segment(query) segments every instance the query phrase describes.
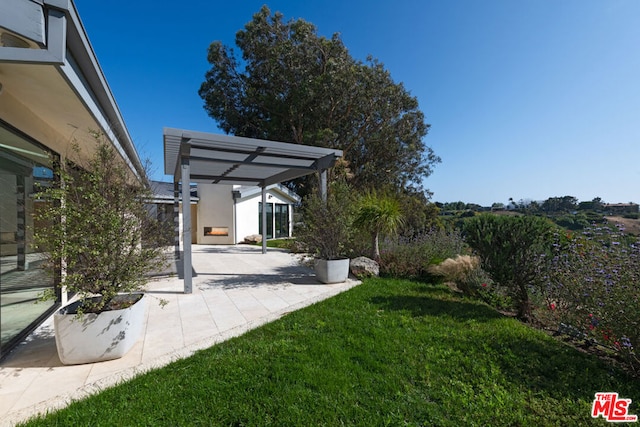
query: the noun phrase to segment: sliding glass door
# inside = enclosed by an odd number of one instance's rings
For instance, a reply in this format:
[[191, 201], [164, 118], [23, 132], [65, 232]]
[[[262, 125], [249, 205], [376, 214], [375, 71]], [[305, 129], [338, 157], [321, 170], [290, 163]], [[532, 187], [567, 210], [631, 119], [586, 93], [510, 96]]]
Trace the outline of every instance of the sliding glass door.
[[[267, 224], [266, 237], [268, 239], [273, 239], [273, 203], [266, 203], [266, 220]], [[261, 235], [263, 234], [262, 225], [262, 212], [263, 206], [262, 202], [259, 202], [259, 215], [258, 219], [259, 223], [259, 234]]]
[[[279, 204], [267, 203], [267, 231], [266, 235], [268, 240], [274, 238], [274, 229], [275, 231], [275, 238], [279, 238], [290, 237], [289, 232], [289, 205], [285, 204]], [[262, 202], [259, 202], [259, 215], [258, 219], [259, 223], [259, 234], [262, 234]]]
[[32, 245], [32, 235], [40, 226], [34, 219], [34, 212], [43, 207], [45, 202], [37, 200], [34, 196], [39, 185], [51, 185], [53, 178], [49, 153], [36, 144], [0, 125], [0, 337], [0, 357], [45, 316], [50, 313], [56, 302], [52, 300], [43, 302], [38, 300], [45, 291], [54, 292], [54, 280], [42, 270], [43, 257]]
[[275, 232], [276, 238], [282, 238], [289, 237], [289, 206], [286, 204], [275, 204]]

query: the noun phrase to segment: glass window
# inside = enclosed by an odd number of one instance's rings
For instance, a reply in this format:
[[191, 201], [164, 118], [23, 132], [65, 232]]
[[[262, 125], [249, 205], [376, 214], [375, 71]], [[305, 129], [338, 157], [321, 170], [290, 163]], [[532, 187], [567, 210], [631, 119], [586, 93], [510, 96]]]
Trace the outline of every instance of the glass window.
[[[267, 228], [266, 239], [273, 239], [273, 203], [266, 203], [267, 209], [266, 215], [267, 217]], [[259, 202], [259, 216], [258, 220], [259, 228], [259, 234], [263, 235], [262, 226], [262, 202]]]
[[42, 270], [43, 256], [32, 247], [33, 233], [40, 225], [35, 222], [33, 216], [36, 211], [43, 208], [46, 202], [34, 199], [39, 185], [48, 186], [54, 179], [49, 153], [38, 145], [19, 135], [5, 128], [0, 125], [0, 332], [1, 336], [0, 357], [45, 316], [49, 314], [57, 301], [38, 302], [39, 298], [46, 289], [54, 289], [54, 280]]
[[275, 224], [276, 238], [289, 237], [289, 205], [285, 204], [275, 204]]

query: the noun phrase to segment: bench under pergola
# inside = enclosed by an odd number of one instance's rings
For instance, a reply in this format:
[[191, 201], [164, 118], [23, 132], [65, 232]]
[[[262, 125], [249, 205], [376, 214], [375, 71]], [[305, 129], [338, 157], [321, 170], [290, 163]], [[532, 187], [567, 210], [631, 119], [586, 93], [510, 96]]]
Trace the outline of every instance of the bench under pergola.
[[[190, 183], [196, 183], [252, 185], [261, 187], [263, 207], [266, 203], [266, 188], [271, 185], [301, 177], [316, 172], [320, 174], [320, 190], [324, 197], [327, 187], [327, 170], [333, 166], [338, 158], [342, 157], [342, 151], [339, 150], [303, 145], [169, 128], [164, 128], [163, 136], [164, 144], [164, 173], [174, 176], [174, 205], [178, 207], [181, 194], [183, 205], [183, 220], [182, 257], [184, 273], [184, 293], [192, 293], [191, 211], [188, 207], [190, 199]], [[266, 254], [266, 209], [262, 209], [262, 252]]]

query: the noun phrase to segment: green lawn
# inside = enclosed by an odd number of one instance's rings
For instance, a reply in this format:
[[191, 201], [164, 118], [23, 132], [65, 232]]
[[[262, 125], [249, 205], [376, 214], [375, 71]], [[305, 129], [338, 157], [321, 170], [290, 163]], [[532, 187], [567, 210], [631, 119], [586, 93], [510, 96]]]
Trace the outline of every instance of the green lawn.
[[[292, 238], [278, 238], [280, 239], [275, 239], [267, 240], [267, 247], [271, 248], [290, 249], [291, 249], [292, 245], [296, 242], [296, 240]], [[253, 243], [254, 246], [262, 246], [262, 245], [261, 241], [260, 243]]]
[[29, 425], [91, 426], [136, 425], [219, 425], [336, 426], [340, 425], [513, 426], [539, 426], [608, 425], [604, 420], [590, 418], [591, 403], [596, 391], [617, 391], [621, 397], [633, 399], [630, 414], [639, 414], [640, 384], [604, 364], [512, 319], [505, 318], [485, 305], [461, 299], [444, 287], [400, 280], [374, 279], [333, 298], [288, 315], [280, 320], [79, 402]]

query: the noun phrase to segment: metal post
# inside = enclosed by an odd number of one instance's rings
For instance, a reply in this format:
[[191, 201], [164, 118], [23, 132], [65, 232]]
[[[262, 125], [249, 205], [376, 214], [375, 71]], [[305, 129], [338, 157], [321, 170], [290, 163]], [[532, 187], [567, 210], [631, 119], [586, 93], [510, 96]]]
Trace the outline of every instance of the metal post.
[[174, 187], [173, 192], [174, 196], [173, 213], [174, 235], [174, 243], [175, 249], [174, 254], [175, 260], [179, 260], [181, 256], [180, 247], [180, 225], [179, 210], [180, 190], [179, 183], [176, 179], [174, 182]]
[[262, 225], [262, 253], [266, 255], [267, 249], [267, 217], [266, 194], [266, 188], [264, 185], [261, 187], [262, 205], [262, 219], [261, 217]]
[[184, 280], [184, 293], [188, 294], [192, 293], [192, 259], [191, 236], [191, 217], [190, 194], [190, 165], [189, 158], [182, 157], [181, 166], [182, 190], [183, 229], [183, 258]]

